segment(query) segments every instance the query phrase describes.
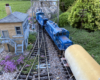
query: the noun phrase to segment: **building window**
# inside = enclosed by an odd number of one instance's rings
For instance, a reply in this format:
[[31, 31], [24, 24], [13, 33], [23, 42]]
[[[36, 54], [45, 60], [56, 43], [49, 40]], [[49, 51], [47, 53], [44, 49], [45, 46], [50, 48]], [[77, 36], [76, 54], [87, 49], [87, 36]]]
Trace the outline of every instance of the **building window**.
[[16, 34], [21, 34], [21, 31], [20, 27], [16, 27]]

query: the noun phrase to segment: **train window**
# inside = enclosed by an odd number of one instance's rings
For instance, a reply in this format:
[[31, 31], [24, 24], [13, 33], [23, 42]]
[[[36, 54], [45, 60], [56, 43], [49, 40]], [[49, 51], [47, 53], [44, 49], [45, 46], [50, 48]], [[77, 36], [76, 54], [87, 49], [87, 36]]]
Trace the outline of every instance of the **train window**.
[[59, 33], [59, 36], [63, 35], [61, 34], [63, 33]]
[[63, 33], [63, 35], [66, 35], [66, 33]]
[[47, 20], [44, 20], [44, 24], [46, 24]]

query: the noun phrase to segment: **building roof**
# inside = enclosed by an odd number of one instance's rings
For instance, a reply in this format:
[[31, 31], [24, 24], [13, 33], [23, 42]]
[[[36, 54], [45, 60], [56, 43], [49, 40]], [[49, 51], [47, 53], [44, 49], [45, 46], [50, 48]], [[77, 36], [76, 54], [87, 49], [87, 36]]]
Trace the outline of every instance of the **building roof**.
[[28, 16], [28, 14], [19, 12], [14, 12], [12, 13], [6, 17], [2, 19], [0, 19], [0, 23], [13, 23], [20, 22], [24, 22], [24, 21]]

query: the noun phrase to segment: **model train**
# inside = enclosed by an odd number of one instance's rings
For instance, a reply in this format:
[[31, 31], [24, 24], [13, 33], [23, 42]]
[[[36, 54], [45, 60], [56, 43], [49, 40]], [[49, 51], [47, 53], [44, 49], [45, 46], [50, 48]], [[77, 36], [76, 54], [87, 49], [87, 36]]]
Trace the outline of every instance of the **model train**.
[[62, 51], [67, 49], [65, 48], [67, 48], [73, 44], [73, 43], [69, 38], [69, 31], [63, 28], [59, 28], [57, 24], [50, 20], [47, 20], [49, 19], [45, 17], [43, 12], [41, 11], [43, 10], [38, 10], [36, 14], [36, 19], [41, 26], [41, 27], [45, 29], [49, 35], [56, 45], [59, 50]]
[[69, 66], [70, 66], [72, 72], [75, 77], [76, 80], [100, 80], [100, 65], [85, 51], [81, 46], [76, 44], [74, 46], [73, 43], [69, 38], [69, 31], [63, 28], [59, 28], [57, 24], [45, 17], [43, 12], [40, 10], [38, 10], [36, 14], [36, 19], [41, 26], [41, 27], [45, 29], [51, 38], [57, 46], [59, 50], [66, 50], [65, 53], [65, 57]]

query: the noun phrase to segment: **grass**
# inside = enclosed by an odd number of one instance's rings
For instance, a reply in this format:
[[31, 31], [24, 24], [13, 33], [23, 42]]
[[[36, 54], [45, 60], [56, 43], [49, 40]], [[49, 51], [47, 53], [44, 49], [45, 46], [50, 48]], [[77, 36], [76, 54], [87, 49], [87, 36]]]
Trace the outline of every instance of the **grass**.
[[92, 56], [93, 56], [96, 61], [100, 64], [100, 31], [90, 32], [92, 33], [87, 32], [86, 30], [82, 30], [74, 28], [73, 28], [69, 25], [65, 25], [67, 26], [63, 28], [66, 28], [70, 33], [71, 38], [72, 36], [72, 41], [76, 44], [78, 44], [84, 47], [85, 50]]
[[29, 9], [31, 5], [30, 1], [0, 1], [0, 19], [1, 19], [7, 16], [5, 9], [5, 4], [8, 3], [9, 3], [10, 7], [11, 5], [12, 12], [16, 12], [15, 11], [26, 13], [28, 9]]
[[31, 33], [33, 34], [29, 34], [28, 42], [29, 44], [33, 44], [35, 42], [36, 38], [36, 33]]
[[30, 51], [31, 50], [33, 46], [32, 45], [28, 45], [27, 50]]

